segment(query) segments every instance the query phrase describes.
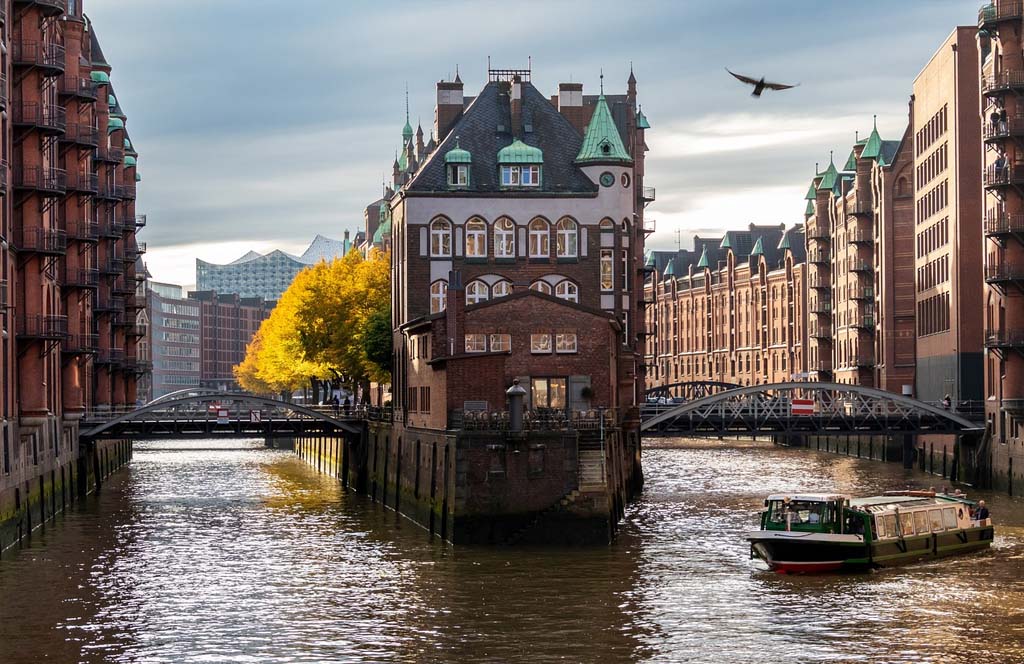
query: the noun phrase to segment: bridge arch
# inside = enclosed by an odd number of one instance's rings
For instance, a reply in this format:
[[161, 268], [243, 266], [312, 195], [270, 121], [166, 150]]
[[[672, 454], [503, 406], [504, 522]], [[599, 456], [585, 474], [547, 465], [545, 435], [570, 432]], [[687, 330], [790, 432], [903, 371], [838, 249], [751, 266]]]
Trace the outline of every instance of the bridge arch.
[[738, 384], [720, 381], [683, 381], [650, 388], [644, 394], [647, 399], [671, 398], [679, 396], [688, 401], [703, 398], [727, 390], [742, 387]]
[[[214, 388], [190, 387], [174, 391], [153, 399], [144, 405], [147, 406], [171, 401], [185, 397], [194, 396], [205, 396], [222, 395], [226, 393], [213, 389]], [[247, 396], [247, 393], [236, 393], [240, 396]]]
[[[248, 394], [216, 392], [202, 394], [185, 396], [154, 402], [134, 410], [122, 413], [111, 413], [111, 419], [92, 423], [93, 427], [80, 431], [81, 438], [92, 439], [116, 436], [126, 425], [145, 422], [159, 422], [161, 418], [172, 419], [182, 415], [194, 414], [196, 406], [206, 406], [230, 402], [228, 409], [239, 415], [243, 406], [247, 416], [250, 409], [282, 414], [279, 420], [293, 420], [298, 419], [320, 422], [346, 434], [362, 435], [362, 427], [350, 421], [337, 418], [327, 413], [296, 404]], [[204, 409], [203, 413], [208, 419], [208, 411]], [[132, 437], [126, 431], [125, 437]], [[267, 421], [274, 421], [272, 416]]]
[[[875, 388], [827, 382], [784, 382], [731, 389], [670, 408], [643, 421], [640, 430], [653, 433], [738, 435], [803, 434], [841, 435], [904, 433], [979, 433], [983, 427], [957, 413], [909, 397]], [[813, 413], [800, 415], [793, 412], [793, 399], [808, 399], [813, 401]]]

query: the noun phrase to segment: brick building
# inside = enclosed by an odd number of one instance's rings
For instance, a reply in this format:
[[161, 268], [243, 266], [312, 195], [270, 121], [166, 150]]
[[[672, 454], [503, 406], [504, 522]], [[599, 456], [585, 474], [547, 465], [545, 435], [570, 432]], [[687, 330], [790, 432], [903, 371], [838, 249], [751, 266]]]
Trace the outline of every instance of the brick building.
[[[124, 407], [136, 403], [136, 379], [146, 366], [138, 361], [136, 313], [145, 303], [136, 298], [136, 261], [145, 248], [134, 236], [146, 220], [135, 213], [138, 156], [127, 133], [127, 120], [111, 82], [111, 67], [101, 50], [95, 29], [83, 12], [83, 2], [2, 0], [0, 4], [0, 40], [5, 54], [0, 80], [0, 203], [0, 221], [4, 334], [0, 354], [4, 380], [2, 405], [3, 444], [0, 456], [0, 549], [11, 542], [11, 533], [22, 534], [60, 509], [79, 486], [87, 486], [95, 468], [110, 469], [109, 460], [125, 458], [126, 445], [101, 443], [85, 451], [78, 448], [78, 422], [87, 409]], [[98, 455], [98, 465], [79, 463], [80, 455]]]
[[247, 298], [232, 294], [221, 294], [211, 291], [189, 292], [188, 301], [197, 306], [200, 326], [199, 336], [201, 353], [200, 386], [223, 391], [238, 390], [232, 368], [244, 361], [247, 347], [262, 323], [270, 314], [276, 303], [258, 298]]
[[647, 336], [645, 354], [648, 388], [684, 382], [709, 380], [749, 385], [788, 381], [806, 375], [806, 258], [803, 226], [758, 226], [751, 224], [747, 230], [726, 232], [722, 237], [695, 237], [693, 250], [649, 252], [646, 262], [651, 275], [645, 288]]
[[809, 272], [809, 368], [812, 378], [876, 387], [900, 393], [913, 390], [915, 341], [914, 320], [913, 188], [914, 178], [911, 138], [907, 129], [900, 140], [883, 140], [875, 125], [867, 139], [856, 140], [841, 170], [831, 158], [828, 167], [814, 177], [807, 195], [806, 223]]
[[978, 41], [980, 52], [982, 134], [984, 143], [984, 240], [983, 249], [985, 265], [984, 318], [986, 355], [984, 365], [984, 390], [986, 416], [995, 448], [995, 464], [1004, 476], [1011, 467], [1008, 460], [1016, 455], [1018, 464], [1024, 463], [1024, 292], [1024, 132], [1024, 62], [1022, 38], [1024, 15], [1020, 2], [999, 0], [982, 7], [979, 16]]
[[[949, 395], [953, 401], [977, 401], [982, 399], [983, 302], [982, 217], [985, 204], [981, 184], [981, 127], [979, 121], [979, 70], [975, 28], [959, 27], [952, 32], [913, 82], [912, 127], [914, 141], [915, 189], [917, 360], [916, 397], [928, 401], [938, 401]], [[1005, 185], [987, 181], [986, 187], [1005, 189]]]
[[[558, 95], [548, 98], [531, 85], [529, 70], [490, 70], [488, 82], [475, 98], [464, 97], [462, 80], [438, 82], [434, 140], [427, 144], [405, 124], [402, 151], [394, 166], [392, 194], [384, 196], [392, 246], [395, 367], [393, 379], [394, 422], [370, 436], [374, 460], [383, 451], [383, 470], [374, 463], [374, 485], [413, 497], [425, 495], [421, 483], [439, 480], [458, 497], [442, 515], [451, 540], [502, 539], [547, 508], [563, 505], [562, 516], [572, 511], [605, 538], [639, 478], [637, 402], [644, 386], [641, 372], [643, 209], [654, 193], [643, 185], [644, 131], [650, 126], [636, 104], [636, 80], [631, 74], [626, 95], [584, 95], [581, 84], [560, 84]], [[598, 448], [586, 450], [573, 429], [551, 442], [536, 430], [525, 439], [535, 463], [520, 468], [514, 459], [519, 443], [494, 431], [486, 442], [477, 434], [455, 434], [466, 420], [507, 411], [505, 391], [517, 380], [526, 391], [527, 408], [532, 414], [570, 422], [584, 413], [608, 412]]]

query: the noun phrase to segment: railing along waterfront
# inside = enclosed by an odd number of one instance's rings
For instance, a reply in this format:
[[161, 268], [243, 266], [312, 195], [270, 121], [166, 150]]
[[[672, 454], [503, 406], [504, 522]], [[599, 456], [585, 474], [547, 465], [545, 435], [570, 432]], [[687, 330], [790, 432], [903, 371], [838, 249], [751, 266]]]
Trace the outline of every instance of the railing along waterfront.
[[[616, 409], [597, 409], [569, 412], [559, 409], [537, 409], [525, 411], [523, 415], [523, 431], [559, 431], [582, 430], [600, 430], [603, 422], [606, 429], [615, 428], [616, 419]], [[449, 412], [448, 429], [455, 429], [485, 431], [508, 431], [510, 426], [510, 416], [508, 411], [468, 411], [461, 409], [454, 409]]]

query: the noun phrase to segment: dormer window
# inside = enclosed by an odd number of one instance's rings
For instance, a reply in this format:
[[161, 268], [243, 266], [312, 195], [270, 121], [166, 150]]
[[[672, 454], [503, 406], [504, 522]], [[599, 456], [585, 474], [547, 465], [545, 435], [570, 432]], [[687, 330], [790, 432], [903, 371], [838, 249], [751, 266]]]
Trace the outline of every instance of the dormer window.
[[517, 139], [511, 144], [501, 149], [498, 153], [498, 162], [500, 170], [501, 187], [539, 187], [541, 183], [543, 162], [543, 153], [539, 148], [528, 145]]
[[447, 173], [447, 182], [449, 187], [456, 188], [465, 188], [470, 186], [470, 179], [471, 153], [459, 147], [459, 137], [456, 135], [455, 147], [445, 154], [445, 161]]

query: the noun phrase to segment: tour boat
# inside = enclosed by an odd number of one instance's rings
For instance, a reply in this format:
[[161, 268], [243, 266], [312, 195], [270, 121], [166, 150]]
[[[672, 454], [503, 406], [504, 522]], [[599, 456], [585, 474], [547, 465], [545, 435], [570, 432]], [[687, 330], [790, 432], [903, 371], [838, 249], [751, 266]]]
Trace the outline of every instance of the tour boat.
[[926, 558], [961, 554], [988, 548], [993, 541], [994, 529], [989, 518], [978, 520], [973, 517], [975, 504], [961, 494], [946, 494], [929, 491], [903, 491], [862, 498], [831, 494], [770, 495], [765, 501], [765, 511], [761, 513], [761, 529], [748, 534], [752, 558], [760, 558], [773, 570], [783, 573], [809, 573], [845, 570], [860, 570], [901, 564]]

